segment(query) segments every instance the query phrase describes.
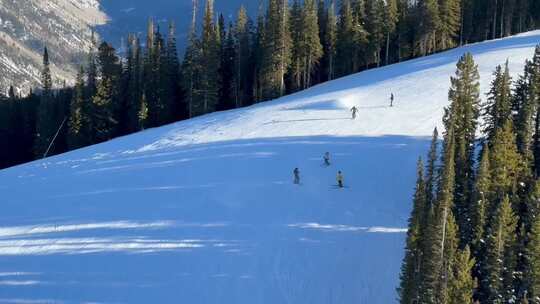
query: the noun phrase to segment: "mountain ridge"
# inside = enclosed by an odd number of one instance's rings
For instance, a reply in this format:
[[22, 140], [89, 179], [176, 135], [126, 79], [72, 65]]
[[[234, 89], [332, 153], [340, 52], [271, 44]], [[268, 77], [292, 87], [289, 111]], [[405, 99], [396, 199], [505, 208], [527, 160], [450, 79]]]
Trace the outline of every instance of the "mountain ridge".
[[32, 89], [40, 86], [40, 74], [42, 67], [42, 53], [45, 46], [49, 49], [53, 78], [56, 87], [62, 87], [64, 83], [73, 84], [78, 64], [84, 61], [84, 55], [92, 45], [92, 28], [97, 25], [106, 23], [108, 19], [107, 15], [100, 9], [99, 3], [95, 0], [30, 0], [26, 1], [8, 0], [3, 0], [0, 4], [0, 72], [5, 76], [0, 79], [0, 89], [6, 91], [12, 85], [19, 94], [26, 94]]

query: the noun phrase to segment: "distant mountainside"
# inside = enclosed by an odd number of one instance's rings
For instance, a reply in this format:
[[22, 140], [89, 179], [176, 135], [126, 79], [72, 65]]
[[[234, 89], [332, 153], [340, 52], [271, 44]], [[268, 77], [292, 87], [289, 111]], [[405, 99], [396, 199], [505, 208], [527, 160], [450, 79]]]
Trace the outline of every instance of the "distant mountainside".
[[[26, 94], [30, 89], [40, 86], [41, 55], [43, 47], [47, 45], [51, 57], [53, 73], [56, 86], [61, 86], [65, 80], [70, 85], [74, 79], [77, 64], [81, 62], [82, 56], [90, 46], [92, 27], [96, 29], [101, 38], [120, 48], [124, 37], [129, 33], [145, 33], [148, 18], [153, 18], [163, 26], [171, 20], [176, 23], [179, 43], [179, 51], [183, 53], [183, 47], [186, 41], [185, 36], [189, 28], [192, 0], [157, 0], [151, 1], [141, 0], [0, 0], [0, 92], [5, 93], [12, 84], [19, 93]], [[240, 5], [244, 4], [251, 13], [255, 14], [260, 1], [230, 0], [216, 1], [216, 12], [223, 13], [227, 20], [233, 20]], [[198, 0], [198, 11], [202, 13], [205, 1]]]
[[71, 83], [76, 69], [76, 64], [81, 62], [82, 55], [91, 46], [91, 26], [105, 24], [108, 18], [106, 14], [100, 10], [99, 1], [93, 0], [0, 0], [0, 91], [5, 92], [9, 86], [13, 85], [19, 93], [25, 93], [40, 84], [41, 56], [43, 47], [48, 46], [51, 59], [55, 85], [62, 85], [64, 81]]
[[[186, 41], [186, 35], [189, 29], [191, 18], [193, 0], [155, 0], [151, 1], [145, 0], [100, 0], [100, 7], [110, 18], [106, 25], [98, 27], [98, 31], [104, 39], [112, 43], [118, 47], [122, 44], [121, 40], [129, 33], [146, 33], [146, 25], [149, 18], [154, 18], [156, 22], [162, 26], [166, 26], [167, 21], [174, 21], [177, 27], [178, 39], [181, 53]], [[255, 15], [259, 6], [260, 2], [266, 3], [266, 0], [215, 0], [214, 3], [216, 13], [225, 15], [226, 20], [231, 21], [235, 19], [236, 13], [240, 6], [243, 4], [253, 17]], [[201, 17], [206, 0], [197, 0], [198, 6], [199, 17]]]

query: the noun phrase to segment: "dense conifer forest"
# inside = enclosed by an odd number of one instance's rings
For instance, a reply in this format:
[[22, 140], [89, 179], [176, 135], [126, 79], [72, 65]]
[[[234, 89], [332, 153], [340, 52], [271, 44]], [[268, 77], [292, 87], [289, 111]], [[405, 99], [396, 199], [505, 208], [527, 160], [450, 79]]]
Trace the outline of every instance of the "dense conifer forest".
[[416, 188], [401, 274], [401, 284], [398, 290], [400, 302], [404, 304], [419, 303], [453, 303], [457, 304], [476, 303], [540, 303], [540, 73], [540, 44], [532, 60], [526, 62], [524, 72], [516, 79], [511, 79], [507, 64], [496, 67], [486, 103], [480, 102], [479, 75], [471, 54], [464, 55], [458, 63], [456, 75], [451, 79], [450, 106], [446, 109], [444, 119], [445, 131], [441, 148], [436, 129], [426, 163], [418, 161]]
[[[81, 67], [74, 87], [53, 88], [48, 53], [44, 49], [42, 79], [42, 86], [27, 96], [17, 96], [12, 88], [0, 100], [0, 161], [0, 167], [6, 167], [102, 142], [123, 135], [212, 112], [237, 108], [272, 99], [330, 80], [367, 69], [434, 53], [468, 43], [503, 37], [540, 27], [540, 2], [533, 0], [417, 0], [379, 0], [303, 1], [269, 0], [254, 20], [241, 7], [234, 21], [228, 21], [213, 9], [213, 0], [205, 0], [203, 20], [197, 20], [197, 0], [193, 6], [193, 19], [187, 45], [182, 58], [177, 49], [175, 27], [172, 23], [165, 30], [150, 20], [146, 36], [130, 35], [127, 40], [127, 53], [121, 57], [108, 42], [96, 42]], [[459, 157], [468, 167], [454, 173], [459, 177], [474, 176], [471, 142], [475, 139], [468, 125], [454, 129], [459, 140]], [[455, 187], [464, 193], [455, 200], [455, 206], [465, 206], [474, 192], [470, 181], [461, 178]], [[466, 234], [460, 240], [460, 245], [471, 243], [473, 233], [467, 223], [456, 223]], [[490, 142], [497, 139], [496, 125], [489, 128]], [[521, 150], [529, 145], [519, 135], [517, 139]], [[428, 166], [428, 178], [434, 179], [435, 169]], [[499, 124], [499, 113], [491, 113], [489, 117]], [[461, 94], [457, 86], [455, 94]], [[426, 194], [429, 201], [432, 194]]]

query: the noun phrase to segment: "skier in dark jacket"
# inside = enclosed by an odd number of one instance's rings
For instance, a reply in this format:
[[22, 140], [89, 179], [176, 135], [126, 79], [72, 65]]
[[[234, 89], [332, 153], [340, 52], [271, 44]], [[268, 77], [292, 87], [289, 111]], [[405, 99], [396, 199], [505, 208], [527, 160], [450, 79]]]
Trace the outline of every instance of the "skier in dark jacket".
[[294, 184], [299, 184], [300, 182], [300, 175], [299, 170], [300, 169], [296, 168], [293, 170], [294, 180]]
[[358, 110], [359, 109], [355, 106], [354, 106], [351, 108], [352, 116], [353, 121], [356, 117]]
[[394, 95], [395, 94], [391, 93], [390, 100], [390, 107], [393, 107]]
[[329, 152], [326, 152], [323, 157], [324, 163], [326, 166], [330, 166], [330, 156]]

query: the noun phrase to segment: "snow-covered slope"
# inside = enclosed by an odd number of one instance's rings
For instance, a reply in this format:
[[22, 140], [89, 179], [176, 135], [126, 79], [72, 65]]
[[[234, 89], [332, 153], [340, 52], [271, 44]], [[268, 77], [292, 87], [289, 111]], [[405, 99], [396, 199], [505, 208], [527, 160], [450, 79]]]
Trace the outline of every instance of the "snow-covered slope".
[[[501, 40], [477, 44], [412, 61], [362, 73], [321, 85], [288, 97], [244, 109], [213, 114], [144, 132], [42, 161], [0, 171], [0, 303], [337, 303], [394, 303], [417, 158], [425, 154], [433, 127], [439, 124], [456, 61], [466, 51], [473, 52], [480, 68], [483, 92], [487, 91], [493, 69], [508, 58], [513, 75], [520, 72], [525, 59], [532, 56], [534, 45], [540, 42], [540, 31]], [[344, 170], [346, 189], [335, 189], [336, 170]], [[292, 185], [292, 169], [300, 167], [301, 185]], [[322, 166], [322, 154], [327, 151], [332, 154], [332, 166]], [[350, 120], [349, 108], [355, 104], [360, 110], [357, 120]], [[396, 95], [395, 107], [388, 107], [390, 91]]]
[[12, 85], [22, 93], [26, 93], [31, 89], [39, 86], [43, 47], [47, 45], [51, 58], [53, 75], [58, 86], [62, 85], [64, 80], [71, 81], [75, 77], [76, 65], [81, 63], [81, 57], [91, 46], [91, 26], [105, 23], [107, 19], [105, 13], [101, 11], [97, 0], [0, 0], [0, 92], [5, 93], [8, 87]]

